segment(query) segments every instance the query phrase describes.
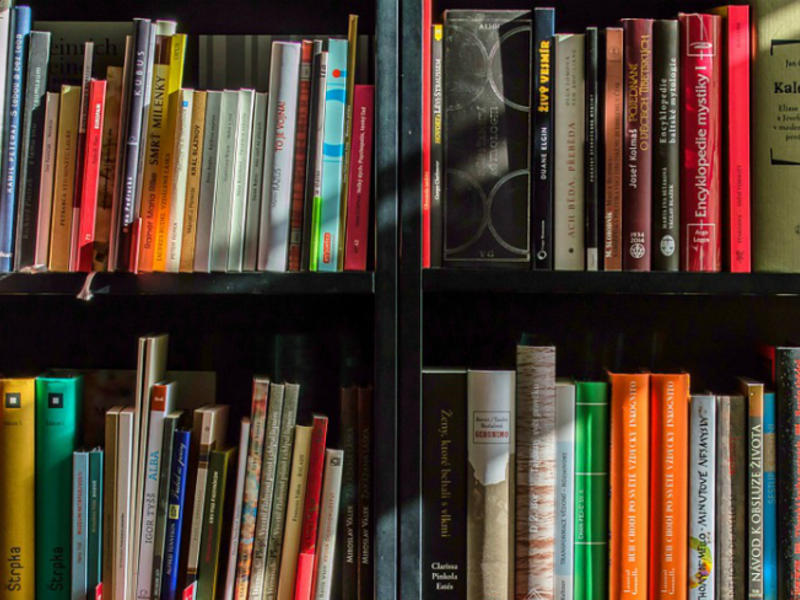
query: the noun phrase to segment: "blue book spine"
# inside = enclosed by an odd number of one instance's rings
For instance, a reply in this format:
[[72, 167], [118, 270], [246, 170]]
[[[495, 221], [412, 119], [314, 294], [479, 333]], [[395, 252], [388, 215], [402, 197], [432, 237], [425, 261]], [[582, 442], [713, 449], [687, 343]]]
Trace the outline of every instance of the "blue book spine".
[[19, 6], [14, 9], [13, 33], [11, 39], [12, 45], [9, 49], [9, 59], [8, 80], [6, 84], [7, 103], [6, 120], [6, 138], [4, 142], [4, 158], [2, 172], [2, 188], [0, 188], [0, 272], [10, 272], [13, 268], [14, 234], [19, 146], [25, 66], [27, 55], [27, 44], [31, 29], [31, 9], [27, 6]]
[[104, 452], [100, 447], [89, 452], [88, 515], [88, 550], [87, 554], [88, 564], [88, 600], [95, 600], [96, 596], [95, 591], [102, 578], [102, 520], [103, 484], [103, 466]]
[[87, 557], [88, 535], [87, 529], [88, 513], [88, 482], [89, 460], [88, 451], [74, 451], [73, 455], [72, 508], [71, 597], [74, 600], [85, 599], [87, 595], [88, 566]]
[[177, 429], [174, 433], [172, 467], [170, 477], [168, 511], [164, 558], [164, 565], [161, 600], [174, 600], [178, 593], [178, 577], [182, 523], [185, 506], [185, 497], [190, 438], [190, 431]]
[[776, 484], [776, 442], [775, 393], [764, 393], [763, 406], [764, 462], [763, 485], [763, 523], [764, 563], [763, 567], [764, 581], [763, 596], [764, 600], [777, 600], [778, 595], [777, 564], [777, 535], [776, 512], [777, 497]]
[[319, 205], [319, 231], [317, 237], [317, 271], [336, 271], [338, 267], [339, 237], [341, 233], [340, 210], [342, 203], [342, 186], [344, 151], [344, 132], [346, 105], [347, 71], [348, 41], [340, 39], [330, 39], [328, 51], [328, 65], [325, 98], [325, 120], [323, 134], [323, 156], [321, 194]]

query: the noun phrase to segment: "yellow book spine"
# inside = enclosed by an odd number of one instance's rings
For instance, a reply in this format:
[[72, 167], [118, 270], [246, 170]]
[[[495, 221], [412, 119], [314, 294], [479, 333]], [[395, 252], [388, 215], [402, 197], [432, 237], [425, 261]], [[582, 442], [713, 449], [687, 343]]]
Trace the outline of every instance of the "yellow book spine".
[[200, 191], [202, 156], [207, 93], [203, 91], [194, 91], [194, 96], [189, 151], [189, 157], [184, 218], [181, 247], [180, 272], [192, 272], [193, 268], [199, 195]]
[[338, 245], [338, 259], [337, 270], [342, 271], [343, 267], [345, 250], [345, 239], [349, 178], [349, 166], [351, 158], [351, 140], [352, 136], [354, 85], [357, 57], [358, 25], [358, 15], [350, 14], [348, 21], [348, 49], [345, 118], [344, 143], [344, 152], [342, 186], [340, 202], [340, 211]]
[[35, 454], [33, 450], [35, 445], [35, 380], [31, 378], [25, 379], [0, 379], [0, 548], [3, 554], [0, 558], [3, 596], [27, 600], [35, 600]]

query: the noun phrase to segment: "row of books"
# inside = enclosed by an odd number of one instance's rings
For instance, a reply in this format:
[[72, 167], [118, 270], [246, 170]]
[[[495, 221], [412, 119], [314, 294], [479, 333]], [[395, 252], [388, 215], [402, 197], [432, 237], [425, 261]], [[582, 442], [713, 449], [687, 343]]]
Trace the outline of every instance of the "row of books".
[[517, 347], [516, 370], [424, 369], [423, 374], [422, 522], [422, 599], [553, 598], [584, 600], [617, 599], [792, 598], [800, 586], [797, 525], [800, 515], [798, 406], [800, 395], [800, 347], [771, 348], [773, 377], [732, 379], [728, 394], [691, 393], [689, 373], [609, 373], [606, 380], [556, 379], [556, 348], [522, 344]]
[[[159, 335], [140, 339], [139, 372], [124, 374], [56, 371], [34, 378], [0, 379], [0, 541], [5, 553], [1, 575], [15, 597], [45, 599], [113, 598], [288, 599], [371, 598], [371, 388], [342, 387], [339, 435], [329, 436], [328, 416], [313, 413], [305, 426], [299, 385], [254, 377], [250, 415], [241, 418], [234, 446], [228, 436], [231, 407], [208, 402], [208, 390], [197, 395], [197, 373], [165, 371], [167, 336]], [[136, 390], [135, 403], [118, 394]], [[330, 447], [330, 437], [338, 438], [342, 449]], [[199, 386], [208, 388], [209, 379], [201, 375]]]
[[48, 76], [51, 44], [66, 45], [47, 30], [32, 30], [31, 8], [19, 6], [0, 11], [0, 76], [7, 104], [1, 105], [4, 183], [0, 195], [0, 271], [23, 270], [77, 271], [110, 270], [185, 272], [302, 271], [367, 270], [369, 253], [374, 87], [364, 82], [356, 86], [358, 48], [357, 17], [351, 15], [347, 39], [334, 37], [271, 42], [265, 56], [256, 56], [257, 67], [269, 72], [267, 90], [250, 88], [201, 91], [183, 87], [188, 38], [173, 21], [134, 19], [123, 39], [124, 51], [120, 64], [108, 60], [108, 42], [88, 40], [80, 45], [81, 71], [71, 80], [61, 57], [56, 57], [57, 76]]
[[423, 266], [507, 266], [549, 270], [718, 271], [749, 272], [751, 268], [750, 121], [750, 14], [748, 5], [722, 7], [714, 13], [680, 13], [677, 19], [622, 18], [620, 27], [589, 27], [579, 33], [555, 33], [556, 9], [510, 10], [445, 10], [442, 24], [431, 27], [428, 84], [423, 189]]

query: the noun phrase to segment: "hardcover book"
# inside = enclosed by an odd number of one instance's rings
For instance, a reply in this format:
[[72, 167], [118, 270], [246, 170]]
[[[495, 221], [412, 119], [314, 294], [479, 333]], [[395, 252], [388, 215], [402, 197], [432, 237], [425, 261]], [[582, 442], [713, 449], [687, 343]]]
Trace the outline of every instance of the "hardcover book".
[[103, 478], [104, 450], [100, 448], [95, 448], [89, 452], [88, 506], [88, 543], [87, 554], [88, 568], [87, 579], [89, 600], [93, 600], [97, 598], [96, 590], [102, 579], [103, 543], [103, 521], [102, 517], [103, 503]]
[[342, 472], [343, 451], [335, 449], [325, 449], [325, 466], [321, 500], [318, 533], [316, 544], [317, 551], [316, 555], [312, 596], [313, 600], [330, 600], [334, 569], [334, 561], [337, 536], [337, 529]]
[[372, 388], [359, 386], [357, 392], [358, 415], [357, 420], [357, 535], [358, 551], [357, 555], [358, 595], [360, 599], [373, 597], [373, 561], [372, 538], [372, 514], [371, 510], [372, 496]]
[[208, 91], [206, 98], [206, 109], [204, 125], [200, 189], [198, 200], [193, 271], [209, 272], [211, 268], [211, 243], [213, 232], [213, 214], [216, 194], [217, 172], [219, 156], [218, 150], [219, 146], [222, 91]]
[[157, 599], [161, 598], [164, 568], [164, 562], [166, 535], [169, 505], [170, 483], [174, 456], [173, 445], [178, 424], [183, 415], [183, 411], [172, 411], [164, 417], [163, 424], [162, 443], [159, 457], [160, 461], [158, 480], [158, 487], [156, 521], [154, 539], [152, 586], [152, 596]]
[[76, 159], [77, 153], [78, 115], [80, 96], [80, 87], [63, 85], [61, 89], [60, 96], [56, 156], [52, 206], [48, 266], [49, 271], [69, 271], [70, 244]]
[[189, 160], [192, 132], [194, 90], [180, 89], [176, 94], [177, 112], [172, 140], [171, 162], [168, 189], [168, 204], [167, 217], [161, 217], [165, 231], [164, 249], [159, 248], [158, 254], [163, 256], [164, 261], [159, 261], [157, 267], [173, 273], [179, 273], [184, 221], [187, 198], [187, 183], [189, 172]]
[[697, 600], [715, 597], [717, 569], [715, 512], [716, 498], [716, 397], [709, 395], [693, 395], [690, 400], [690, 425], [689, 462], [691, 466], [689, 481], [689, 545], [688, 574], [689, 600]]
[[56, 92], [47, 92], [43, 131], [42, 158], [40, 176], [40, 189], [38, 203], [38, 212], [36, 228], [36, 242], [34, 260], [34, 266], [47, 266], [49, 258], [51, 219], [51, 213], [53, 205], [54, 185], [60, 94]]
[[116, 492], [114, 514], [114, 548], [112, 552], [113, 562], [113, 598], [121, 600], [127, 600], [135, 597], [135, 579], [132, 574], [133, 551], [134, 525], [133, 521], [134, 503], [132, 499], [134, 486], [132, 473], [135, 469], [135, 452], [136, 444], [134, 432], [135, 412], [132, 407], [126, 407], [120, 410], [117, 431]]
[[777, 564], [778, 556], [777, 545], [778, 541], [776, 512], [777, 508], [776, 471], [776, 419], [775, 392], [768, 392], [764, 394], [763, 407], [763, 519], [764, 526], [763, 531], [763, 596], [764, 600], [778, 600], [778, 575]]
[[104, 425], [104, 448], [105, 456], [103, 477], [104, 481], [103, 510], [103, 551], [102, 580], [106, 590], [116, 590], [114, 580], [116, 560], [116, 511], [117, 489], [117, 458], [118, 438], [121, 406], [115, 406], [106, 411]]
[[191, 431], [179, 429], [174, 432], [173, 451], [169, 481], [169, 506], [165, 542], [163, 575], [161, 585], [161, 600], [175, 600], [178, 595], [178, 571], [181, 549], [182, 531], [185, 512], [186, 489]]
[[341, 578], [341, 595], [344, 600], [354, 600], [358, 598], [357, 591], [357, 493], [357, 387], [352, 386], [340, 388], [340, 441], [343, 451], [343, 457], [339, 531], [341, 536], [341, 544], [339, 574]]
[[211, 271], [224, 272], [228, 271], [228, 259], [230, 242], [232, 201], [233, 201], [234, 174], [240, 97], [237, 90], [224, 90], [222, 94], [220, 109], [216, 172], [215, 176], [214, 193], [212, 197], [213, 211], [210, 240], [209, 262]]
[[316, 270], [317, 252], [317, 240], [315, 232], [315, 214], [318, 221], [318, 199], [321, 193], [326, 96], [327, 78], [328, 52], [322, 50], [322, 40], [314, 40], [314, 55], [312, 61], [312, 76], [310, 102], [308, 143], [303, 220], [303, 242], [301, 250], [301, 269], [306, 270]]
[[180, 248], [180, 255], [179, 272], [192, 272], [197, 238], [197, 231], [203, 152], [205, 137], [205, 121], [207, 98], [207, 91], [194, 91], [192, 105], [192, 111], [189, 140], [189, 148], [184, 217], [182, 228], [182, 236]]
[[599, 219], [600, 206], [599, 135], [599, 90], [600, 84], [599, 33], [597, 27], [587, 27], [585, 34], [585, 97], [584, 104], [585, 110], [584, 161], [584, 212], [585, 264], [588, 271], [599, 271], [599, 252], [598, 248], [600, 236]]
[[70, 598], [85, 598], [88, 594], [88, 564], [87, 560], [88, 538], [87, 522], [88, 518], [88, 475], [89, 459], [87, 451], [75, 451], [72, 456], [72, 479], [71, 536], [71, 575]]
[[249, 174], [251, 141], [251, 135], [253, 124], [255, 94], [254, 90], [239, 90], [239, 97], [236, 139], [236, 151], [234, 164], [233, 187], [231, 210], [230, 235], [228, 257], [228, 272], [241, 272], [243, 268], [245, 233], [245, 223]]
[[624, 89], [623, 29], [615, 27], [605, 28], [605, 84], [603, 110], [603, 127], [605, 194], [604, 217], [604, 271], [618, 271], [622, 269], [622, 200], [623, 170]]
[[[354, 131], [352, 137], [351, 159], [349, 173], [348, 202], [345, 237], [344, 270], [366, 271], [367, 267], [367, 256], [369, 248], [371, 183], [374, 105], [374, 85], [356, 85], [354, 93]], [[438, 257], [441, 263], [441, 235], [439, 235]]]
[[746, 564], [748, 581], [747, 586], [748, 597], [756, 599], [764, 597], [764, 424], [764, 384], [747, 378], [739, 378], [740, 391], [748, 401], [748, 443], [747, 506], [748, 526], [747, 537], [748, 547]]
[[555, 561], [554, 598], [561, 600], [572, 600], [573, 596], [574, 559], [575, 501], [575, 414], [576, 410], [575, 399], [575, 384], [570, 381], [560, 380], [556, 382], [555, 409], [556, 443], [556, 522], [554, 544]]
[[443, 251], [443, 218], [444, 156], [443, 135], [444, 131], [443, 114], [443, 43], [444, 33], [442, 24], [433, 24], [431, 33], [430, 86], [431, 103], [430, 126], [430, 260], [430, 267], [441, 267]]
[[255, 271], [257, 263], [259, 233], [265, 151], [266, 126], [268, 99], [268, 92], [256, 92], [254, 101], [253, 116], [253, 127], [251, 138], [249, 179], [247, 193], [247, 205], [245, 218], [243, 271]]

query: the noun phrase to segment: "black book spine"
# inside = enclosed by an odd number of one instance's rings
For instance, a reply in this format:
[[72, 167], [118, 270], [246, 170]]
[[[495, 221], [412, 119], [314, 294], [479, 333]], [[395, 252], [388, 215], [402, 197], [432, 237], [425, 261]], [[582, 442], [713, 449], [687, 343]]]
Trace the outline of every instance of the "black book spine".
[[422, 587], [421, 600], [466, 600], [466, 431], [466, 372], [462, 370], [446, 371], [423, 371], [423, 441], [422, 458], [425, 468], [422, 475], [422, 505], [423, 509], [422, 542]]
[[357, 526], [358, 562], [357, 570], [358, 574], [358, 600], [371, 600], [373, 596], [373, 556], [371, 543], [372, 533], [372, 513], [371, 508], [372, 492], [372, 391], [370, 387], [358, 388], [357, 483], [358, 494], [357, 501], [358, 520]]
[[315, 190], [319, 188], [318, 180], [321, 148], [324, 120], [325, 96], [326, 64], [322, 40], [314, 40], [312, 56], [311, 84], [309, 98], [309, 111], [307, 145], [305, 195], [303, 206], [303, 230], [301, 250], [301, 270], [308, 271], [309, 267], [309, 261], [313, 206], [314, 202]]
[[599, 77], [598, 65], [599, 37], [597, 27], [587, 27], [585, 34], [585, 163], [584, 169], [585, 237], [586, 270], [597, 271], [599, 267], [599, 145]]
[[554, 218], [553, 143], [554, 121], [553, 101], [554, 49], [555, 12], [553, 8], [536, 8], [534, 12], [533, 43], [533, 51], [532, 62], [533, 66], [532, 101], [531, 105], [533, 132], [531, 136], [533, 148], [532, 181], [532, 241], [534, 249], [533, 268], [539, 270], [553, 270], [554, 243], [553, 224]]
[[22, 124], [20, 177], [19, 182], [19, 197], [14, 258], [16, 270], [34, 265], [36, 241], [36, 224], [38, 212], [41, 167], [46, 86], [50, 51], [51, 32], [32, 31], [30, 37]]
[[433, 25], [431, 55], [432, 66], [431, 71], [432, 82], [431, 89], [432, 96], [431, 111], [431, 151], [430, 155], [431, 165], [431, 266], [436, 267], [441, 267], [443, 250], [443, 209], [442, 204], [444, 156], [443, 139], [443, 25]]
[[340, 520], [337, 537], [340, 541], [339, 550], [341, 565], [339, 572], [341, 579], [341, 593], [339, 597], [343, 600], [358, 600], [357, 573], [358, 543], [357, 536], [357, 434], [358, 412], [357, 387], [347, 387], [341, 389], [340, 404], [341, 423], [340, 442], [343, 452], [342, 478], [340, 500]]
[[798, 485], [800, 470], [800, 348], [776, 348], [776, 418], [778, 441], [776, 445], [777, 459], [777, 503], [778, 533], [778, 598], [800, 598], [800, 489]]
[[680, 191], [679, 90], [678, 82], [679, 64], [679, 30], [677, 20], [655, 20], [653, 28], [653, 41], [654, 47], [653, 64], [654, 84], [653, 88], [654, 126], [653, 181], [653, 238], [654, 242], [653, 269], [664, 271], [679, 271], [679, 224], [680, 214], [679, 199]]

